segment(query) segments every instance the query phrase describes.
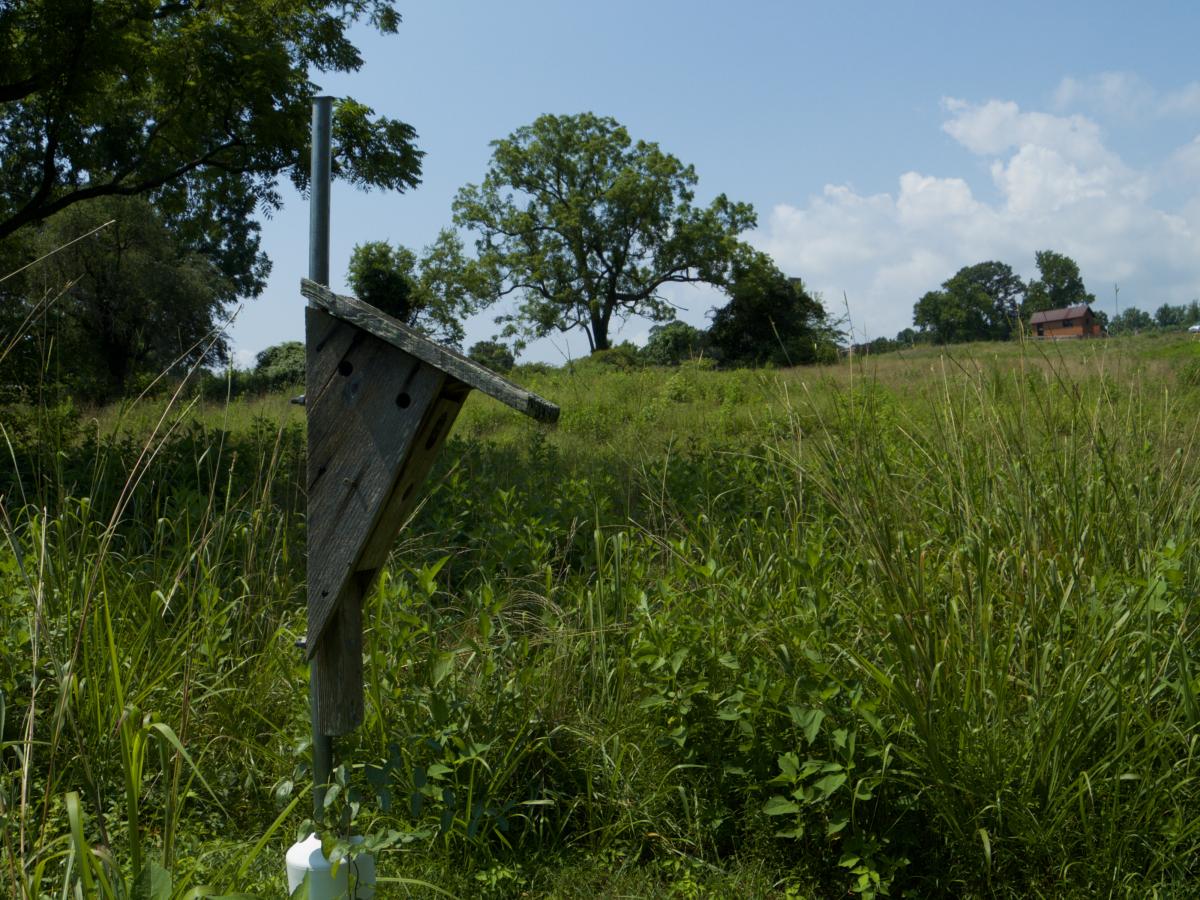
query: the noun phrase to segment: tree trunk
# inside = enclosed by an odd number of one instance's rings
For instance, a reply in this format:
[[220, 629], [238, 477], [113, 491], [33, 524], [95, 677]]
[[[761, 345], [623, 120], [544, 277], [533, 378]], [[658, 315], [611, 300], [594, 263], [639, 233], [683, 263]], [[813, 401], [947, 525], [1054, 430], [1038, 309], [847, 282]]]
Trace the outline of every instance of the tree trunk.
[[603, 350], [610, 349], [609, 328], [612, 312], [615, 307], [615, 301], [608, 301], [602, 310], [591, 310], [591, 331], [593, 347], [593, 352]]
[[593, 352], [609, 349], [610, 345], [608, 333], [608, 316], [603, 317], [594, 311], [591, 315], [591, 328], [592, 348]]

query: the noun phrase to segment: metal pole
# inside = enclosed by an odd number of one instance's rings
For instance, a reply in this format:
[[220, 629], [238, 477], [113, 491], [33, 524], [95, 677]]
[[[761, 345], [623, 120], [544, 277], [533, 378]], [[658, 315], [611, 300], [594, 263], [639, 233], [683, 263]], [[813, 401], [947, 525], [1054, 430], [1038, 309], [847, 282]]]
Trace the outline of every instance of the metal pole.
[[322, 96], [313, 99], [312, 124], [310, 230], [309, 279], [323, 285], [329, 287], [330, 199], [331, 161], [331, 123], [333, 97]]
[[[329, 287], [331, 147], [331, 123], [333, 98], [322, 96], [313, 99], [310, 194], [310, 230], [309, 279]], [[332, 767], [333, 743], [331, 736], [321, 733], [318, 723], [318, 684], [319, 674], [316, 658], [310, 658], [310, 709], [312, 726], [313, 820], [319, 823], [323, 821], [324, 801]]]

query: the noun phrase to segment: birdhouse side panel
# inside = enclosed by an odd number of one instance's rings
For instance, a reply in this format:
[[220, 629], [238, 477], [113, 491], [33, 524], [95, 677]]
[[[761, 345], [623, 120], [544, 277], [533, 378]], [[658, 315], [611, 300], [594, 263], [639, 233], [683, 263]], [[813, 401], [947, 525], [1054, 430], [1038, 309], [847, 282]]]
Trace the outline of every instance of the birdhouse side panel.
[[306, 386], [306, 410], [308, 421], [308, 651], [312, 655], [331, 614], [381, 520], [426, 413], [440, 394], [446, 376], [429, 365], [347, 323], [328, 322], [331, 316], [309, 308], [308, 382]]
[[365, 548], [359, 564], [360, 571], [372, 572], [383, 565], [395, 541], [395, 537], [424, 495], [423, 486], [469, 392], [468, 388], [448, 378], [441, 394], [429, 409], [404, 463], [393, 493], [380, 519], [380, 523]]

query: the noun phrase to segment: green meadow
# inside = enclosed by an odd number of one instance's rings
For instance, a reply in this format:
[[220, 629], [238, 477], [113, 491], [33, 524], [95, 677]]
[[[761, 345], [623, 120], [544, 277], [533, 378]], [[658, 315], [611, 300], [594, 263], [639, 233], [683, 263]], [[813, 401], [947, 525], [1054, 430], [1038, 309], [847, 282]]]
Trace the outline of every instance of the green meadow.
[[[379, 897], [937, 897], [1190, 896], [1200, 876], [1200, 567], [1200, 341], [1164, 335], [1065, 344], [974, 344], [851, 358], [820, 368], [715, 371], [702, 365], [626, 370], [588, 360], [561, 369], [518, 368], [513, 379], [562, 406], [560, 425], [547, 429], [479, 396], [470, 398], [366, 609], [367, 722], [337, 746], [328, 835], [361, 833], [379, 860]], [[284, 849], [309, 828], [307, 670], [296, 640], [304, 634], [304, 414], [283, 394], [214, 403], [182, 387], [96, 411], [50, 402], [0, 412], [0, 894], [19, 898], [285, 896]]]

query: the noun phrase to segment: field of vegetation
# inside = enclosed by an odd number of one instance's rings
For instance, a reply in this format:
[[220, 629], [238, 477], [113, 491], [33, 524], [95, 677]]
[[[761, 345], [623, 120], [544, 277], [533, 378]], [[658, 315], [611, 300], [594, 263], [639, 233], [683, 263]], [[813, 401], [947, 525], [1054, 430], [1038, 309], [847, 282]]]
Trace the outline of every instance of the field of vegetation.
[[[1200, 341], [1159, 336], [1056, 345], [982, 344], [859, 357], [826, 367], [715, 372], [698, 365], [627, 371], [589, 361], [564, 370], [517, 369], [514, 378], [562, 406], [560, 426], [547, 430], [477, 396], [470, 400], [367, 609], [367, 723], [341, 742], [327, 820], [364, 836], [379, 858], [379, 896], [562, 897], [1185, 896], [1200, 879], [1200, 664], [1196, 541], [1200, 527]], [[295, 642], [304, 631], [303, 414], [283, 394], [222, 404], [196, 399], [181, 393], [93, 411], [48, 403], [0, 412], [0, 894], [22, 898], [284, 896], [283, 850], [309, 827], [307, 669]]]

